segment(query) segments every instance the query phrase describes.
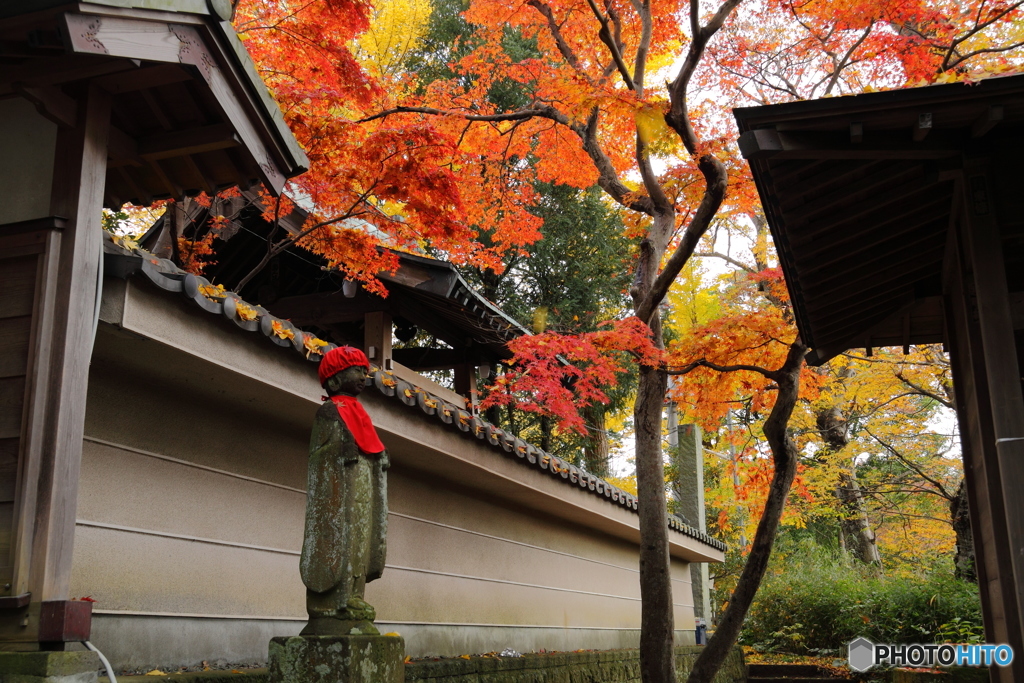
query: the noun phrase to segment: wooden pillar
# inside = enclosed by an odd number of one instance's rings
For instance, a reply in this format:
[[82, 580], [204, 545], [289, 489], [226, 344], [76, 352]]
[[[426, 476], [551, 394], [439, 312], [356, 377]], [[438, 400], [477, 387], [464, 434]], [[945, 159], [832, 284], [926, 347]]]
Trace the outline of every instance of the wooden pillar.
[[392, 366], [392, 343], [393, 325], [391, 313], [384, 311], [375, 311], [366, 314], [364, 320], [364, 350], [372, 363], [385, 370], [390, 370]]
[[476, 415], [479, 411], [479, 404], [480, 400], [478, 388], [478, 379], [477, 368], [471, 363], [462, 363], [454, 366], [454, 383], [455, 391], [465, 399], [466, 403], [466, 409]]
[[[9, 580], [1, 584], [0, 642], [31, 644], [37, 642], [41, 602], [68, 599], [86, 402], [86, 393], [96, 311], [101, 242], [101, 211], [105, 180], [110, 106], [107, 94], [92, 87], [77, 102], [77, 125], [61, 125], [53, 132], [53, 164], [33, 206], [19, 216], [5, 215], [0, 230], [3, 250], [0, 277], [18, 287], [21, 295], [0, 303], [8, 308], [0, 314], [8, 330], [21, 329], [27, 343], [24, 355], [23, 393], [16, 397], [8, 380], [4, 402], [18, 409], [3, 422], [16, 422], [16, 458], [15, 469]], [[26, 129], [39, 128], [39, 121], [23, 115]], [[0, 349], [0, 360], [18, 356], [10, 348]], [[5, 466], [0, 480], [12, 470]], [[5, 132], [17, 137], [18, 128]], [[11, 438], [7, 430], [0, 437]]]
[[[965, 468], [979, 568], [979, 578], [989, 642], [1006, 642], [1017, 652], [1024, 652], [1024, 505], [1019, 492], [1024, 483], [1024, 408], [998, 219], [984, 160], [966, 164], [961, 187], [961, 219], [950, 241], [954, 252], [947, 258], [946, 283], [947, 308], [952, 314], [950, 339], [965, 460]], [[1008, 669], [993, 668], [993, 680], [1024, 680], [1024, 657]]]

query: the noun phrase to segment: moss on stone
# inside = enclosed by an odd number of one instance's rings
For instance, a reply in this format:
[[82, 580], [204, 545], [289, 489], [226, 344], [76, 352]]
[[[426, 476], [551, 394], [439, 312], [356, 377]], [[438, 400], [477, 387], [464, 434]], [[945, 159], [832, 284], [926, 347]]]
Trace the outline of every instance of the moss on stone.
[[96, 653], [89, 651], [71, 651], [63, 652], [38, 651], [34, 652], [8, 652], [0, 653], [0, 677], [5, 681], [13, 681], [12, 676], [23, 676], [41, 678], [56, 678], [74, 676], [81, 674], [90, 674], [95, 675], [100, 666], [100, 661]]

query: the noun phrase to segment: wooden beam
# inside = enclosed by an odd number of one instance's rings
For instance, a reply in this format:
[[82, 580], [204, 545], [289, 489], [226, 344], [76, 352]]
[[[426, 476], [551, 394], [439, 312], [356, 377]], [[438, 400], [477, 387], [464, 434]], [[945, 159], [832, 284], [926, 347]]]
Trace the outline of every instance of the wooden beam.
[[115, 169], [119, 176], [131, 190], [133, 194], [131, 198], [137, 204], [145, 206], [152, 204], [153, 200], [151, 196], [146, 192], [136, 183], [132, 174], [128, 172], [122, 166]]
[[393, 349], [392, 354], [395, 361], [418, 372], [451, 369], [467, 362], [475, 363], [485, 361], [477, 353], [466, 348], [459, 349], [445, 348], [405, 348], [403, 349]]
[[[105, 180], [110, 103], [108, 94], [92, 86], [78, 103], [80, 114], [77, 128], [59, 128], [50, 213], [68, 217], [68, 226], [63, 231], [51, 233], [36, 296], [36, 336], [30, 370], [21, 485], [17, 509], [19, 529], [15, 543], [16, 573], [12, 594], [30, 593], [32, 602], [70, 599], [69, 593], [89, 367], [101, 246], [100, 218]], [[29, 607], [27, 627], [14, 636], [5, 630], [3, 639], [24, 642], [36, 639], [38, 612]]]
[[55, 86], [31, 86], [15, 83], [13, 89], [34, 104], [41, 115], [59, 125], [72, 128], [77, 125], [78, 111], [76, 102]]
[[310, 325], [329, 325], [342, 322], [363, 321], [367, 313], [379, 311], [389, 311], [391, 307], [389, 300], [360, 290], [354, 298], [347, 298], [340, 292], [329, 294], [314, 294], [282, 298], [267, 307], [270, 312], [279, 317], [287, 319], [300, 327]]
[[147, 104], [153, 116], [160, 125], [166, 131], [172, 131], [175, 127], [156, 100], [151, 90], [143, 90], [139, 93]]
[[195, 160], [191, 155], [185, 155], [180, 157], [191, 172], [195, 179], [195, 184], [202, 188], [205, 193], [210, 197], [214, 197], [218, 191], [214, 183], [198, 165]]
[[816, 216], [842, 205], [855, 204], [859, 206], [870, 206], [879, 188], [895, 188], [906, 184], [906, 180], [921, 180], [925, 175], [925, 168], [919, 164], [907, 164], [899, 163], [869, 174], [861, 180], [851, 183], [830, 192], [815, 197], [801, 206], [786, 212], [787, 222], [794, 225], [806, 223]]
[[830, 163], [824, 160], [772, 160], [769, 164], [768, 160], [762, 160], [767, 178], [777, 187], [799, 185], [799, 181], [811, 175], [815, 176]]
[[886, 219], [878, 222], [872, 222], [870, 227], [862, 232], [849, 230], [827, 239], [824, 234], [798, 251], [801, 274], [811, 273], [834, 265], [883, 241], [900, 239], [904, 236], [919, 230], [921, 226], [949, 216], [950, 198], [937, 193], [924, 203], [918, 202], [912, 205], [908, 204], [899, 210], [887, 214]]
[[149, 160], [149, 167], [157, 177], [157, 178], [167, 191], [168, 197], [176, 199], [181, 199], [184, 195], [184, 189], [170, 178], [160, 164], [160, 160]]
[[[816, 242], [821, 234], [828, 232], [846, 232], [840, 228], [852, 229], [870, 219], [872, 215], [879, 214], [883, 219], [885, 213], [895, 206], [912, 206], [918, 195], [928, 192], [942, 193], [941, 184], [936, 182], [936, 178], [922, 177], [889, 190], [876, 193], [869, 201], [862, 201], [837, 214], [830, 221], [820, 218], [813, 220], [813, 229], [795, 231], [802, 223], [787, 220], [791, 231], [796, 232], [789, 242], [794, 245]], [[804, 225], [812, 221], [804, 221]]]
[[[1005, 506], [1007, 538], [998, 540], [1012, 549], [1012, 581], [1003, 581], [1004, 596], [1010, 609], [1016, 609], [1019, 623], [1024, 624], [1024, 557], [1020, 554], [1024, 545], [1024, 501], [1019, 494], [1024, 482], [1024, 397], [1009, 304], [1004, 256], [987, 161], [982, 159], [965, 163], [964, 203], [966, 220], [961, 234], [970, 270], [969, 282], [973, 282], [982, 360], [987, 384], [996, 458]], [[1017, 650], [1024, 649], [1022, 638], [1019, 633], [1017, 641], [1009, 643]], [[1016, 668], [1019, 675], [1024, 674], [1024, 662]]]
[[144, 162], [139, 156], [137, 143], [133, 138], [123, 131], [112, 125], [109, 132], [108, 153], [109, 165], [126, 165], [141, 166]]
[[66, 83], [85, 80], [109, 74], [135, 69], [138, 65], [135, 61], [124, 59], [114, 59], [100, 55], [63, 55], [59, 57], [33, 60], [22, 66], [5, 69], [0, 73], [0, 97], [15, 93], [14, 84], [33, 86], [54, 86]]
[[390, 370], [392, 366], [392, 343], [393, 329], [392, 316], [387, 311], [376, 311], [365, 314], [364, 341], [363, 348], [371, 362], [385, 370]]
[[944, 248], [940, 246], [945, 241], [944, 222], [941, 217], [930, 224], [919, 225], [913, 232], [901, 234], [898, 239], [888, 238], [884, 242], [864, 241], [862, 249], [851, 250], [846, 259], [828, 268], [818, 268], [813, 272], [801, 271], [801, 281], [805, 287], [819, 290], [846, 289], [863, 280], [871, 281], [877, 272], [887, 271], [892, 268], [912, 264], [925, 254], [939, 252]]
[[190, 81], [194, 78], [187, 70], [177, 65], [162, 64], [160, 65], [141, 68], [100, 77], [93, 80], [94, 84], [113, 94], [121, 94], [154, 88], [174, 83]]
[[418, 290], [446, 297], [450, 295], [458, 280], [457, 274], [448, 266], [439, 261], [437, 266], [404, 261], [395, 273], [383, 273], [379, 274], [380, 279], [386, 282], [395, 283]]
[[239, 141], [233, 129], [227, 124], [215, 124], [207, 126], [172, 131], [139, 139], [137, 143], [137, 154], [144, 158], [154, 160], [182, 156], [231, 147], [239, 145]]
[[987, 108], [986, 112], [973, 123], [971, 131], [971, 137], [976, 139], [982, 137], [994, 127], [1004, 120], [1004, 107], [1000, 105], [992, 105]]
[[[1006, 541], [1008, 535], [1004, 501], [991, 417], [992, 413], [985, 366], [975, 310], [967, 290], [965, 257], [961, 248], [961, 232], [955, 223], [949, 233], [943, 283], [947, 328], [947, 341], [956, 391], [954, 395], [960, 429], [970, 518], [975, 540], [975, 558], [986, 637], [993, 642], [1009, 643], [1016, 649], [1021, 647], [1022, 635], [1021, 616], [1010, 598], [1014, 587], [1012, 560], [1013, 551]], [[1020, 667], [993, 670], [994, 680], [1007, 682], [1022, 678]], [[962, 184], [957, 182], [957, 198], [962, 196]]]
[[839, 185], [850, 182], [855, 182], [891, 163], [883, 161], [872, 161], [874, 162], [834, 164], [825, 171], [820, 166], [824, 164], [812, 163], [805, 164], [817, 169], [813, 174], [813, 181], [802, 182], [784, 181], [778, 181], [772, 176], [772, 187], [785, 189], [781, 197], [777, 197], [778, 204], [784, 213], [793, 208], [803, 205], [814, 198], [810, 195], [819, 195], [832, 189]]
[[917, 142], [895, 135], [890, 131], [872, 132], [870, 143], [851, 143], [849, 136], [828, 132], [781, 132], [774, 129], [760, 129], [743, 132], [738, 141], [742, 156], [747, 159], [832, 159], [836, 160], [853, 159], [906, 159], [910, 160], [938, 159], [955, 157], [960, 154], [956, 131], [942, 131], [932, 135], [929, 143]]

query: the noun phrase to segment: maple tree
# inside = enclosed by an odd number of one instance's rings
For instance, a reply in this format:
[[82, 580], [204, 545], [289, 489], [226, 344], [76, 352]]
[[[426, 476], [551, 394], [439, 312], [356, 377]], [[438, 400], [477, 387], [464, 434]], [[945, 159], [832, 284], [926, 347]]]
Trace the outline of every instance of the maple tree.
[[[1012, 66], [1013, 26], [1019, 3], [868, 0], [838, 3], [769, 1], [726, 0], [707, 9], [697, 0], [568, 0], [473, 0], [463, 17], [478, 27], [470, 51], [452, 56], [451, 76], [425, 85], [355, 39], [385, 14], [358, 0], [242, 0], [234, 22], [310, 159], [310, 171], [292, 182], [285, 198], [260, 197], [267, 221], [275, 224], [298, 203], [313, 209], [299, 233], [272, 232], [263, 264], [294, 244], [324, 255], [332, 268], [381, 292], [375, 274], [397, 266], [362, 220], [400, 244], [428, 244], [453, 261], [501, 270], [504, 256], [538, 239], [540, 220], [532, 212], [538, 180], [583, 188], [596, 184], [626, 212], [631, 234], [638, 244], [630, 292], [635, 320], [618, 320], [609, 329], [558, 339], [541, 335], [522, 344], [519, 383], [537, 381], [551, 414], [571, 424], [577, 406], [556, 387], [582, 367], [572, 386], [590, 401], [601, 400], [601, 387], [586, 380], [591, 374], [612, 382], [625, 352], [640, 356], [635, 419], [641, 536], [642, 680], [674, 681], [672, 606], [661, 441], [661, 413], [669, 369], [744, 378], [769, 416], [762, 428], [774, 459], [773, 481], [747, 567], [726, 616], [733, 623], [758, 585], [758, 565], [766, 561], [796, 465], [795, 447], [786, 427], [799, 395], [803, 348], [797, 337], [765, 346], [775, 354], [746, 362], [713, 360], [715, 348], [680, 365], [667, 365], [654, 354], [664, 344], [659, 306], [719, 212], [753, 213], [755, 194], [731, 145], [733, 130], [721, 104], [750, 97], [748, 84], [782, 75], [797, 86], [774, 90], [785, 99], [824, 94], [799, 84], [823, 82], [827, 92], [858, 92], [873, 84], [891, 86], [938, 78], [970, 78], [972, 62], [991, 72]], [[721, 626], [690, 678], [709, 681], [734, 634]], [[503, 47], [510, 36], [535, 44], [538, 56], [520, 58]], [[522, 102], [506, 105], [489, 96], [511, 82], [522, 92]], [[556, 348], [575, 355], [575, 362], [545, 371]], [[761, 50], [773, 59], [743, 60], [774, 35], [787, 41]], [[765, 273], [764, 291], [780, 293], [777, 274]], [[360, 64], [359, 48], [375, 66]]]
[[[454, 126], [462, 136], [505, 162], [534, 155], [536, 176], [582, 187], [596, 181], [611, 199], [637, 215], [632, 224], [640, 245], [631, 293], [636, 319], [650, 327], [654, 347], [662, 346], [661, 322], [656, 312], [675, 279], [724, 203], [730, 170], [740, 178], [744, 169], [727, 146], [729, 130], [706, 100], [692, 107], [690, 83], [706, 88], [734, 87], [703, 60], [706, 47], [740, 3], [728, 0], [705, 15], [699, 4], [589, 2], [550, 4], [541, 1], [480, 0], [469, 5], [464, 18], [480, 26], [481, 44], [453, 63], [454, 78], [436, 81], [423, 91], [409, 94], [365, 121], [400, 118]], [[661, 406], [667, 387], [667, 370], [642, 354], [635, 410], [638, 491], [641, 499], [642, 672], [644, 680], [669, 680], [673, 675], [671, 649], [672, 638], [661, 446]], [[742, 589], [748, 598], [733, 600], [726, 624], [738, 624], [761, 575], [796, 463], [786, 427], [796, 396], [802, 345], [793, 338], [781, 364], [717, 364], [702, 357], [703, 370], [755, 372], [781, 387], [765, 432], [776, 460], [775, 481], [752, 555]], [[557, 385], [568, 377], [585, 401], [596, 400], [592, 385], [581, 379], [587, 375], [614, 378], [616, 367], [602, 338], [578, 336], [561, 344], [543, 337], [524, 342], [516, 349], [523, 366], [514, 379], [563, 421], [572, 425], [575, 406]], [[812, 15], [825, 21], [839, 16], [844, 33], [875, 22], [868, 3], [822, 11], [823, 5], [774, 3], [760, 6], [785, 18], [795, 30], [813, 31]], [[896, 58], [903, 80], [919, 74], [918, 63], [936, 51], [933, 43], [907, 40], [901, 50], [852, 58], [833, 67], [833, 82], [854, 66], [866, 74], [864, 60], [890, 71]], [[720, 626], [712, 645], [702, 655], [692, 676], [702, 681], [715, 671], [723, 647], [736, 634]], [[529, 95], [528, 102], [513, 108], [500, 108], [487, 96], [508, 79], [517, 82]], [[515, 60], [500, 46], [511, 30], [536, 42], [543, 57]], [[544, 354], [572, 348], [587, 371], [551, 367]], [[924, 5], [906, 5], [887, 25], [927, 19]], [[645, 82], [660, 68], [673, 71], [664, 89], [648, 89]], [[734, 205], [750, 210], [751, 188], [736, 186]], [[963, 64], [940, 60], [929, 76]], [[735, 39], [722, 48], [742, 54], [746, 49]], [[669, 164], [665, 171], [655, 171], [655, 157]], [[676, 20], [689, 15], [688, 33]], [[1006, 21], [1013, 10], [998, 15]]]

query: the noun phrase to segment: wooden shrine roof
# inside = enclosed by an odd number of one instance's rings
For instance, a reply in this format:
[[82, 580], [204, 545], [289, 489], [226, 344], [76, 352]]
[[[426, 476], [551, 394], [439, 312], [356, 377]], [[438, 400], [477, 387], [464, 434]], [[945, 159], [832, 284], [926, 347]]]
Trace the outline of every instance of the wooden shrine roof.
[[0, 97], [20, 96], [32, 101], [42, 114], [60, 125], [75, 126], [78, 97], [90, 86], [109, 92], [112, 110], [104, 204], [113, 208], [125, 202], [147, 205], [155, 199], [213, 192], [236, 185], [247, 187], [260, 181], [273, 192], [279, 192], [287, 178], [304, 171], [308, 162], [229, 22], [223, 19], [230, 14], [230, 2], [219, 0], [101, 0], [83, 3], [49, 0], [8, 0], [0, 5]]
[[[393, 249], [400, 266], [394, 273], [382, 272], [377, 276], [387, 289], [387, 297], [371, 293], [352, 282], [346, 291], [344, 275], [329, 268], [326, 259], [293, 244], [239, 290], [238, 284], [263, 260], [272, 226], [263, 219], [258, 197], [249, 191], [235, 201], [250, 204], [238, 212], [236, 232], [218, 246], [216, 261], [203, 271], [210, 280], [266, 307], [274, 315], [316, 332], [320, 337], [336, 343], [360, 344], [363, 336], [359, 328], [368, 312], [383, 311], [390, 313], [400, 328], [405, 322], [429, 333], [452, 348], [395, 348], [392, 355], [395, 361], [418, 372], [449, 368], [465, 363], [493, 365], [512, 356], [507, 342], [530, 332], [468, 284], [453, 263]], [[167, 243], [168, 222], [162, 216], [139, 241], [142, 247], [162, 256], [170, 255], [159, 246]], [[298, 207], [280, 220], [280, 227], [294, 235], [300, 233], [309, 213]], [[196, 225], [204, 224], [206, 209], [193, 204], [189, 220]]]
[[[993, 158], [1007, 168], [992, 204], [999, 213], [1005, 240], [1020, 240], [1024, 227], [1018, 166], [1024, 147], [1024, 75], [991, 78], [976, 84], [950, 84], [733, 110], [740, 129], [739, 145], [752, 170], [788, 284], [799, 329], [812, 350], [807, 361], [817, 365], [848, 349], [940, 343], [944, 336], [941, 284], [947, 232], [956, 199], [954, 189], [965, 156]], [[1023, 264], [1007, 264], [1008, 273], [1024, 272]], [[1021, 249], [1007, 249], [1007, 254], [1021, 254]]]

